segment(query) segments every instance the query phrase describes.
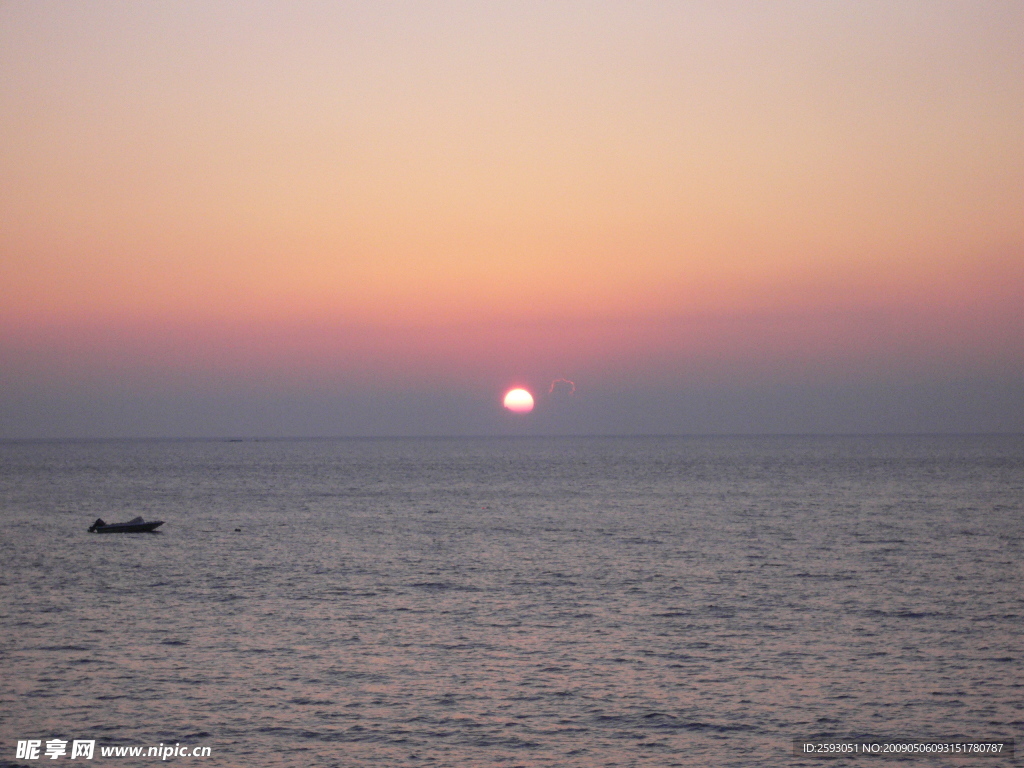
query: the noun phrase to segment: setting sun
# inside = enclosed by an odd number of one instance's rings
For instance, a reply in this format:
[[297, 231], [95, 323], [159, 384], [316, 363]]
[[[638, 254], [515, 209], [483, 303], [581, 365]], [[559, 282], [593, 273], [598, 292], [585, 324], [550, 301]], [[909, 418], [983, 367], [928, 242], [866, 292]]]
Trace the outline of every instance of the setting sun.
[[524, 414], [532, 411], [534, 404], [534, 399], [530, 392], [524, 389], [517, 388], [511, 390], [505, 395], [504, 402], [504, 407], [512, 412]]

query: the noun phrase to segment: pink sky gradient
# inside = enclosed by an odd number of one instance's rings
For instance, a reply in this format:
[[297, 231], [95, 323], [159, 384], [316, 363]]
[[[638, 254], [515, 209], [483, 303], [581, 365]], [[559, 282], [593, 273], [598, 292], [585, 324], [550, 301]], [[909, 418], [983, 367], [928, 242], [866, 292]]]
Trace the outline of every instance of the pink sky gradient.
[[[496, 421], [465, 422], [501, 432], [500, 395], [517, 379], [541, 388], [562, 375], [609, 400], [571, 429], [624, 431], [664, 422], [681, 432], [709, 423], [671, 394], [726, 386], [769, 405], [778, 387], [865, 391], [862, 428], [874, 431], [920, 391], [959, 393], [925, 398], [930, 416], [898, 422], [919, 429], [1024, 429], [1024, 141], [1024, 11], [1018, 2], [497, 4], [464, 2], [390, 6], [289, 3], [127, 5], [102, 1], [85, 5], [5, 4], [0, 12], [0, 375], [1, 437], [204, 432], [201, 402], [242, 400], [253, 387], [301, 412], [305, 403], [338, 401], [338, 418], [321, 422], [329, 434], [374, 433], [373, 419], [358, 417], [360, 397], [454, 397], [493, 403]], [[91, 403], [144, 402], [169, 412], [155, 391], [187, 401], [178, 420], [71, 419]], [[633, 389], [659, 393], [649, 412], [622, 407], [613, 424], [600, 419]], [[857, 422], [824, 419], [793, 428], [857, 430]], [[235, 432], [256, 433], [268, 423], [238, 416]], [[411, 409], [406, 432], [432, 431]], [[285, 434], [308, 428], [302, 419], [272, 427]], [[933, 416], [960, 406], [969, 419]], [[896, 387], [898, 403], [876, 395]]]

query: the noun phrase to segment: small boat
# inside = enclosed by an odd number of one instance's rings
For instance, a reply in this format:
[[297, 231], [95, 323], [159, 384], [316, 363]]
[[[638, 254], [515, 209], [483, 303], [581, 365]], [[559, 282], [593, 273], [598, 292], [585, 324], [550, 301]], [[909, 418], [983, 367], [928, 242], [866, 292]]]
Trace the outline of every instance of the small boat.
[[161, 521], [146, 522], [142, 517], [137, 517], [129, 521], [121, 523], [106, 524], [100, 517], [88, 528], [88, 532], [99, 533], [132, 533], [151, 532], [164, 523]]

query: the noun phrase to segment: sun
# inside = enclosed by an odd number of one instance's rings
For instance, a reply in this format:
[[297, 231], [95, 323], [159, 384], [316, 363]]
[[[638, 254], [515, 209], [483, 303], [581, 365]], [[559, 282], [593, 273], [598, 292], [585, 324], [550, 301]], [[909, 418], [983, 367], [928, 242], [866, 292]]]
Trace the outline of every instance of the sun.
[[522, 414], [529, 413], [534, 408], [534, 399], [530, 392], [521, 388], [517, 388], [509, 391], [504, 398], [504, 407], [512, 412]]

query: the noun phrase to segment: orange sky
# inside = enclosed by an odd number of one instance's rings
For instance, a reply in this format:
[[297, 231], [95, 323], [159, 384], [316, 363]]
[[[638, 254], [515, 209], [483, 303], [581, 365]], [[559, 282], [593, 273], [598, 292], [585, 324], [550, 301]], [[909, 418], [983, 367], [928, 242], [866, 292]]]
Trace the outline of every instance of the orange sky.
[[1024, 141], [1024, 8], [1018, 2], [927, 2], [600, 3], [580, 4], [450, 2], [394, 5], [313, 3], [7, 4], [0, 6], [0, 343], [5, 379], [28, 387], [35, 377], [179, 377], [259, 370], [269, 381], [400, 379], [407, 388], [453, 380], [499, 388], [511, 378], [571, 375], [623, 385], [641, 368], [657, 378], [778, 375], [796, 365], [818, 377], [901, 365], [1003, 371], [1024, 357]]

